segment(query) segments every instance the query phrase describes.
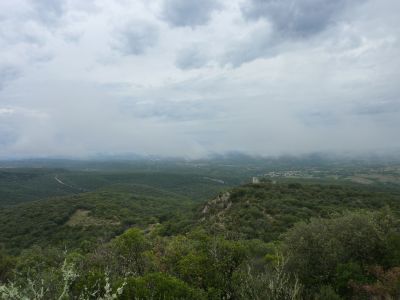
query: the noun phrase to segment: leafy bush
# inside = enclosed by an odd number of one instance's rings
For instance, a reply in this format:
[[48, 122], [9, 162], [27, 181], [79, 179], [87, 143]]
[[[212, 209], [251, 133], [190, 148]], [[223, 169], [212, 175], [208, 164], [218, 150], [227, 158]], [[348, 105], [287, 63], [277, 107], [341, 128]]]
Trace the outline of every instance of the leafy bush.
[[368, 282], [367, 267], [371, 265], [384, 265], [391, 253], [387, 242], [389, 237], [399, 230], [398, 223], [392, 215], [386, 212], [377, 213], [347, 213], [342, 216], [331, 219], [313, 219], [308, 223], [299, 223], [286, 234], [283, 247], [288, 259], [288, 268], [297, 274], [307, 289], [314, 291], [327, 283], [336, 283], [335, 289], [346, 293], [346, 284], [351, 281], [362, 282]]
[[161, 273], [151, 273], [141, 277], [131, 277], [127, 279], [122, 293], [119, 299], [123, 300], [148, 299], [174, 299], [197, 300], [206, 299], [205, 293], [198, 289], [192, 288], [186, 283], [174, 277]]

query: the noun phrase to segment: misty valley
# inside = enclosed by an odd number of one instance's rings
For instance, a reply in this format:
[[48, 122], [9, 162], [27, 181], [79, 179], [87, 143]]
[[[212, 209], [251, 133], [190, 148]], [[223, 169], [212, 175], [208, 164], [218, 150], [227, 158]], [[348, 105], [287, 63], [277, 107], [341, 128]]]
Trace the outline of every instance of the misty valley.
[[197, 160], [119, 160], [107, 161], [33, 160], [0, 162], [0, 299], [396, 299], [399, 292], [400, 264], [400, 162], [391, 160], [354, 160], [314, 157], [269, 159], [243, 156]]

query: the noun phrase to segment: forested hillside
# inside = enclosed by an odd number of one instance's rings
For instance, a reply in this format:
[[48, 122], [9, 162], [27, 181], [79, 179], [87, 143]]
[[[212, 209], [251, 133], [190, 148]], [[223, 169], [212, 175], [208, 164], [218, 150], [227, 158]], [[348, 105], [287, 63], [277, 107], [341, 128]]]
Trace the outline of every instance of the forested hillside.
[[268, 181], [257, 184], [248, 184], [219, 192], [208, 200], [199, 202], [181, 194], [140, 184], [114, 184], [94, 191], [26, 203], [0, 209], [0, 239], [2, 246], [0, 254], [0, 294], [5, 299], [33, 298], [34, 293], [43, 293], [43, 299], [54, 299], [62, 295], [66, 299], [369, 299], [376, 297], [384, 299], [396, 299], [400, 292], [400, 226], [399, 222], [400, 194], [395, 191], [344, 185], [286, 183]]
[[54, 198], [26, 203], [10, 207], [0, 208], [0, 244], [12, 252], [18, 252], [23, 249], [36, 244], [44, 247], [55, 246], [62, 248], [73, 249], [95, 245], [102, 241], [106, 241], [128, 228], [133, 226], [145, 229], [151, 225], [156, 225], [190, 209], [193, 205], [193, 201], [185, 197], [146, 186], [136, 185], [125, 185], [119, 184], [93, 192], [82, 193], [78, 195]]
[[337, 216], [346, 211], [371, 210], [378, 210], [389, 206], [396, 214], [400, 212], [400, 192], [385, 192], [381, 190], [361, 188], [356, 186], [289, 183], [275, 183], [268, 181], [261, 183], [244, 185], [233, 189], [209, 201], [203, 206], [199, 208], [197, 215], [202, 226], [217, 234], [223, 234], [236, 239], [260, 239], [267, 242], [275, 240], [296, 223], [313, 218], [327, 218]]
[[24, 169], [11, 168], [9, 169], [0, 169], [0, 206], [10, 205], [35, 200], [37, 200], [48, 197], [68, 195], [75, 194], [77, 190], [61, 184], [55, 180], [57, 174], [65, 171], [54, 169], [34, 169], [30, 168]]
[[193, 173], [175, 167], [170, 170], [163, 171], [140, 169], [131, 169], [128, 171], [75, 171], [63, 169], [48, 169], [38, 168], [16, 169], [0, 169], [0, 206], [7, 206], [56, 196], [75, 195], [86, 192], [96, 191], [102, 188], [111, 188], [116, 185], [120, 184], [125, 185], [133, 184], [146, 186], [156, 189], [174, 193], [181, 196], [190, 198], [194, 200], [206, 200], [217, 192], [239, 183], [241, 176], [232, 176], [225, 174], [218, 178], [210, 177], [214, 174], [199, 174]]

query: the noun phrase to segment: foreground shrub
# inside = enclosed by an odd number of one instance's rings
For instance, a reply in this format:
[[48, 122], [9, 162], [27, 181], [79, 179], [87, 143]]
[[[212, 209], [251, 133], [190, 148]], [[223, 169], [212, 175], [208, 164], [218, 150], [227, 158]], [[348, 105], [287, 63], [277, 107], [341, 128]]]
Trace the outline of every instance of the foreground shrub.
[[246, 272], [238, 272], [235, 277], [235, 293], [233, 299], [240, 299], [245, 300], [249, 299], [260, 300], [266, 299], [273, 300], [298, 300], [302, 299], [301, 295], [302, 287], [296, 276], [289, 273], [285, 270], [286, 261], [282, 256], [278, 255], [276, 260], [272, 265], [267, 268], [262, 273], [254, 272], [249, 265], [245, 271]]
[[397, 252], [389, 247], [388, 239], [399, 235], [399, 228], [398, 224], [391, 214], [386, 212], [372, 213], [365, 212], [347, 213], [339, 217], [331, 219], [313, 219], [308, 223], [299, 223], [287, 233], [284, 242], [284, 251], [288, 258], [287, 268], [298, 275], [300, 280], [311, 294], [318, 292], [319, 288], [327, 284], [333, 284], [334, 290], [344, 296], [351, 297], [348, 293], [349, 289], [349, 283], [352, 281], [360, 284], [369, 282], [368, 267], [374, 265], [380, 265], [384, 267], [392, 267], [387, 262], [395, 262], [399, 259], [395, 257]]
[[133, 300], [140, 299], [158, 299], [162, 300], [175, 299], [198, 300], [205, 299], [204, 293], [197, 289], [192, 288], [184, 282], [174, 277], [161, 273], [151, 273], [141, 277], [132, 277], [127, 279], [122, 293], [119, 299]]

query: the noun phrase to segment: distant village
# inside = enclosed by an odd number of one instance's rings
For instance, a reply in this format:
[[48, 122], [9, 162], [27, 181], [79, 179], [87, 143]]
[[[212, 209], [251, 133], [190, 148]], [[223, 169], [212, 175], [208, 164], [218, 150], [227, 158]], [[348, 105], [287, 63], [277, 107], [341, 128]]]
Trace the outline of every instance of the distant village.
[[266, 179], [275, 178], [312, 178], [316, 177], [320, 175], [321, 171], [315, 171], [317, 170], [310, 171], [290, 170], [286, 170], [284, 171], [271, 171], [269, 172], [252, 178], [252, 183], [256, 184], [261, 182]]
[[313, 175], [308, 172], [296, 170], [289, 170], [285, 171], [272, 171], [267, 173], [262, 176], [267, 177], [272, 177], [270, 178], [277, 177], [313, 177]]

